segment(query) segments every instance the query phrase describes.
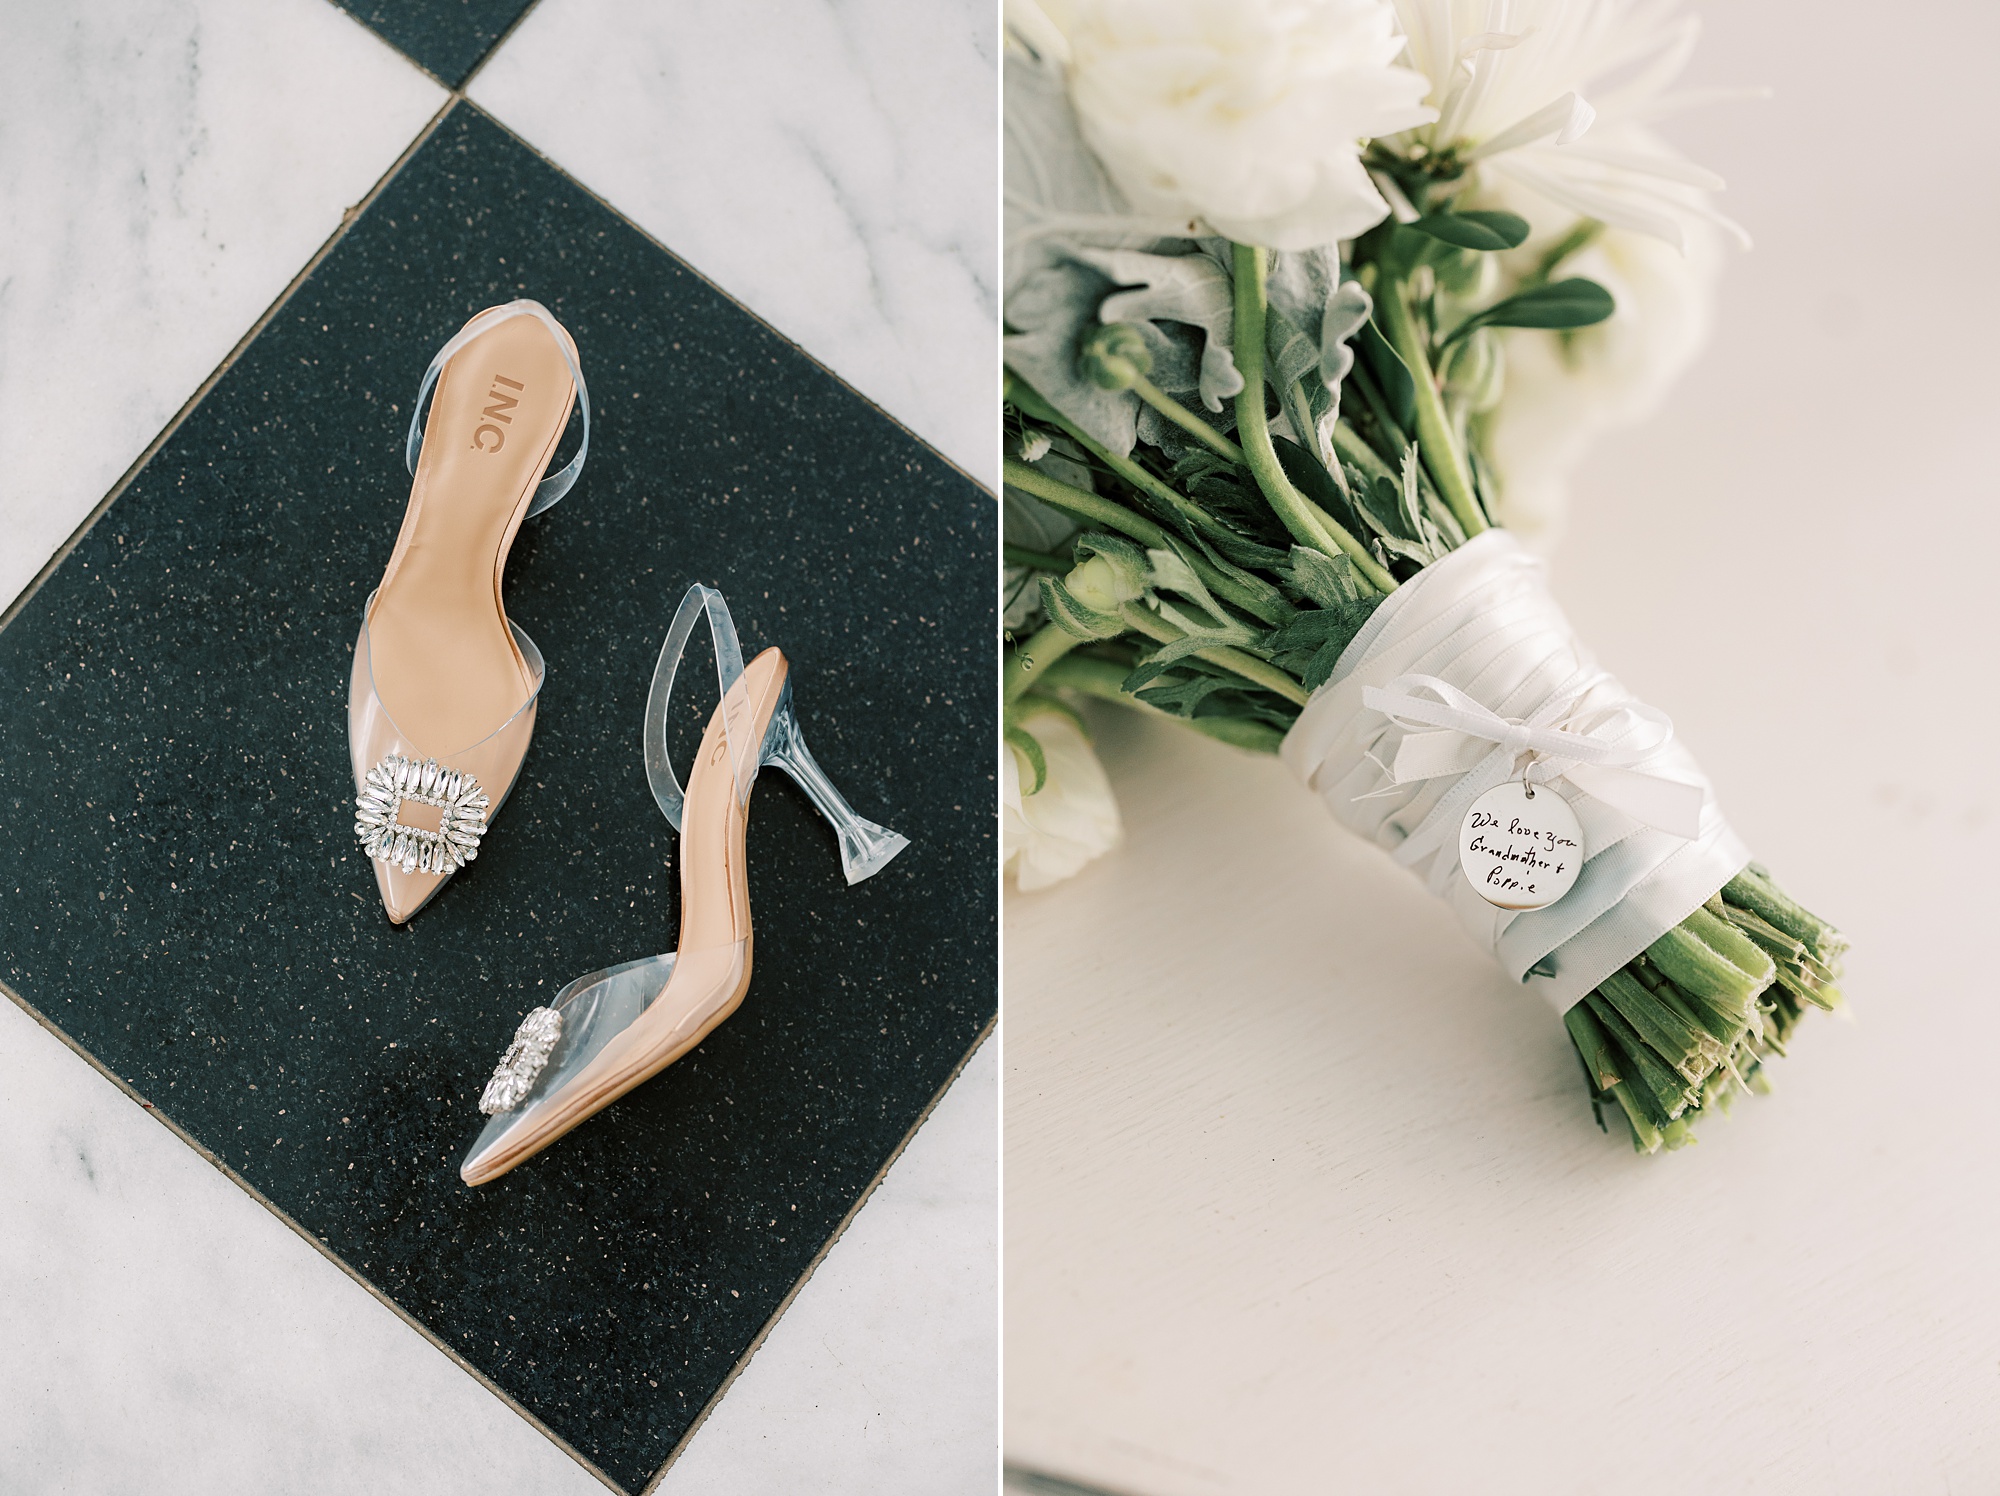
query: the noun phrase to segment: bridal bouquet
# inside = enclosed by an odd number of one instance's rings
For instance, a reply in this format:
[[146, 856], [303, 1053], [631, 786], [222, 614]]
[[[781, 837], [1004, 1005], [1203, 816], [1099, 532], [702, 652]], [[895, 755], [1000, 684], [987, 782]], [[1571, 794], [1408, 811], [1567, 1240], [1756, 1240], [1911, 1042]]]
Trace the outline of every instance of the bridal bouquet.
[[1758, 1088], [1806, 1009], [1835, 1007], [1843, 939], [1750, 860], [1666, 714], [1634, 698], [1577, 640], [1516, 533], [1553, 524], [1567, 471], [1596, 430], [1642, 413], [1700, 345], [1720, 241], [1741, 233], [1710, 204], [1720, 182], [1664, 145], [1650, 122], [1702, 96], [1673, 90], [1696, 33], [1670, 0], [1048, 0], [1010, 5], [1006, 93], [1006, 860], [1025, 890], [1066, 878], [1117, 841], [1117, 807], [1072, 703], [1087, 696], [1167, 718], [1247, 750], [1277, 753], [1333, 814], [1424, 880], [1502, 967], [1561, 1010], [1597, 1107], [1647, 1152], [1682, 1146], [1698, 1116]]

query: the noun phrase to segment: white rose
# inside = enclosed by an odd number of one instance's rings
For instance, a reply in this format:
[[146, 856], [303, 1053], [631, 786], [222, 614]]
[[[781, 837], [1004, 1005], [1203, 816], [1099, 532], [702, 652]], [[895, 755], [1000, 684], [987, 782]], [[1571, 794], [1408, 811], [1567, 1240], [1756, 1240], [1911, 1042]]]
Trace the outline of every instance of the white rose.
[[1404, 47], [1389, 0], [1041, 0], [1040, 5], [1009, 6], [1014, 33], [1066, 68], [1072, 100], [1085, 138], [1136, 212], [1188, 221], [1191, 228], [1281, 250], [1303, 250], [1354, 237], [1379, 222], [1389, 209], [1359, 160], [1361, 141], [1415, 127], [1436, 117], [1421, 101], [1431, 85], [1421, 74], [1392, 64]]
[[[1583, 276], [1607, 287], [1617, 308], [1606, 322], [1565, 335], [1529, 328], [1504, 332], [1505, 392], [1484, 428], [1484, 451], [1498, 478], [1500, 520], [1510, 528], [1547, 542], [1555, 536], [1567, 507], [1570, 477], [1601, 433], [1650, 417], [1705, 343], [1711, 329], [1722, 250], [1719, 233], [1697, 219], [1684, 224], [1686, 253], [1647, 233], [1607, 226], [1586, 248], [1562, 260], [1555, 277]], [[1527, 217], [1535, 230], [1524, 246], [1505, 257], [1514, 272], [1536, 263], [1580, 220], [1517, 183], [1494, 183], [1501, 191], [1481, 193], [1482, 205], [1502, 207]]]
[[1022, 756], [1011, 747], [1003, 748], [1002, 844], [1004, 869], [1015, 873], [1022, 892], [1045, 888], [1072, 876], [1122, 841], [1122, 823], [1107, 777], [1082, 730], [1067, 712], [1051, 704], [1026, 716], [1019, 724], [1040, 745], [1047, 772], [1039, 792], [1024, 794]]

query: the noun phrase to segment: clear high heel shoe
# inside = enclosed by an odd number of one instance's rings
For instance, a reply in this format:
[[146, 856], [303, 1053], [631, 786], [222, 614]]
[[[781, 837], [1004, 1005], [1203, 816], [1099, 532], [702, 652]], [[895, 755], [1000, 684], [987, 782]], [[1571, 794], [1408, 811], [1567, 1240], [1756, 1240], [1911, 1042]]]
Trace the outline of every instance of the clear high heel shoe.
[[[466, 1184], [477, 1186], [498, 1178], [688, 1052], [737, 1008], [750, 983], [752, 943], [745, 864], [748, 799], [760, 767], [774, 764], [793, 778], [834, 828], [847, 881], [854, 884], [880, 870], [908, 844], [905, 838], [857, 815], [813, 759], [804, 742], [792, 700], [788, 662], [777, 648], [767, 648], [746, 665], [722, 594], [696, 583], [683, 598], [661, 651], [649, 696], [644, 727], [644, 755], [650, 787], [668, 821], [679, 831], [682, 896], [678, 950], [589, 973], [563, 987], [552, 1006], [534, 1009], [524, 1020], [480, 1099], [489, 1120], [460, 1169]], [[695, 624], [705, 617], [714, 641], [720, 698], [703, 737], [684, 792], [667, 754], [664, 728], [676, 672]]]
[[[401, 529], [381, 582], [368, 601], [351, 669], [348, 726], [356, 799], [355, 835], [373, 864], [379, 893], [391, 921], [405, 923], [459, 868], [473, 860], [528, 751], [546, 666], [533, 641], [507, 618], [500, 592], [506, 558], [521, 523], [562, 499], [579, 477], [589, 449], [590, 406], [574, 343], [544, 306], [519, 299], [477, 314], [437, 352], [421, 381], [405, 447], [413, 484]], [[582, 411], [582, 445], [565, 467], [544, 477], [575, 405]]]

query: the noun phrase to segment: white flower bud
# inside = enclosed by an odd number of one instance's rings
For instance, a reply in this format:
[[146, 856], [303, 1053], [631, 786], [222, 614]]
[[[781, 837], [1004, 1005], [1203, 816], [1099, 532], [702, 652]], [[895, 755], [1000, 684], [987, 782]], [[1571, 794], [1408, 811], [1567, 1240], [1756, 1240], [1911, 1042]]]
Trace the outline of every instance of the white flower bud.
[[1107, 556], [1097, 554], [1074, 568], [1065, 579], [1071, 593], [1085, 606], [1099, 612], [1115, 612], [1127, 602], [1135, 600], [1143, 590], [1143, 580], [1135, 587], [1126, 569]]
[[1017, 724], [1034, 737], [1041, 750], [1045, 774], [1039, 791], [1026, 795], [1020, 754], [1012, 747], [1003, 748], [1002, 841], [1004, 867], [1015, 874], [1022, 892], [1035, 891], [1069, 878], [1120, 843], [1123, 827], [1107, 776], [1080, 727], [1068, 713], [1051, 705], [1026, 713]]

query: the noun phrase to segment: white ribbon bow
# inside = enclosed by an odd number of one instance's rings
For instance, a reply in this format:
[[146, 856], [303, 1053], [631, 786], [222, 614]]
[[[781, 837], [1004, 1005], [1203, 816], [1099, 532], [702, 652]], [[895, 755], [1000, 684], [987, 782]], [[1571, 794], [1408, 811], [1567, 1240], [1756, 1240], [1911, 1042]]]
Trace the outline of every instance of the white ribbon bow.
[[1400, 727], [1428, 726], [1441, 731], [1407, 732], [1388, 771], [1395, 784], [1468, 773], [1504, 754], [1508, 761], [1531, 755], [1524, 777], [1539, 784], [1565, 777], [1578, 789], [1648, 825], [1690, 841], [1699, 837], [1704, 789], [1636, 766], [1665, 747], [1674, 735], [1670, 718], [1643, 703], [1627, 701], [1589, 720], [1570, 722], [1576, 708], [1603, 674], [1593, 671], [1582, 674], [1552, 695], [1534, 715], [1522, 722], [1504, 718], [1465, 692], [1435, 676], [1411, 673], [1396, 676], [1384, 687], [1365, 687], [1362, 704], [1387, 716]]

